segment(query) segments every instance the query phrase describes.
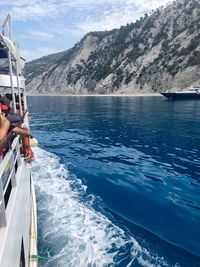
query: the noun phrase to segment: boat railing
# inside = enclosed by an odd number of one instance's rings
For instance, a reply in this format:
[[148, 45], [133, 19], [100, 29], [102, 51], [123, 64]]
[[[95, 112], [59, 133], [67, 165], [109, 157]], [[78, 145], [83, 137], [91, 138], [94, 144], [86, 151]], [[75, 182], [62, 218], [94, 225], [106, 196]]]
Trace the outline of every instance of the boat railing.
[[[4, 87], [9, 87], [11, 90], [13, 105], [14, 110], [15, 114], [17, 110], [16, 107], [16, 100], [15, 95], [16, 91], [17, 91], [19, 98], [20, 113], [22, 114], [21, 93], [24, 89], [24, 91], [23, 95], [25, 96], [25, 85], [23, 75], [23, 70], [25, 62], [25, 61], [21, 56], [19, 51], [19, 47], [18, 43], [12, 41], [12, 18], [11, 14], [8, 14], [2, 26], [2, 33], [0, 37], [2, 43], [4, 48], [3, 49], [7, 53], [6, 58], [8, 62], [8, 68], [9, 72], [5, 75], [1, 74], [0, 76], [1, 86]], [[27, 108], [26, 102], [25, 104], [25, 108]]]
[[10, 219], [6, 217], [8, 216], [6, 210], [13, 187], [14, 189], [17, 185], [17, 180], [19, 170], [20, 172], [21, 160], [22, 160], [20, 152], [20, 137], [16, 136], [10, 145], [10, 148], [4, 157], [1, 163], [0, 164], [0, 227], [6, 227], [8, 219]]
[[7, 31], [7, 33], [9, 34], [7, 34], [10, 40], [12, 40], [12, 18], [10, 13], [8, 13], [8, 14], [2, 25], [1, 24], [2, 29], [2, 33], [5, 37], [6, 33], [6, 29]]

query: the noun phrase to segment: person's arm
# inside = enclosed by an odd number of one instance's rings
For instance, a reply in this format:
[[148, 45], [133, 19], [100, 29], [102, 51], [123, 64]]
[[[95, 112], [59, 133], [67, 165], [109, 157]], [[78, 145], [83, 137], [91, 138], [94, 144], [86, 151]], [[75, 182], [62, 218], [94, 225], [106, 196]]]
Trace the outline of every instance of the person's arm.
[[25, 136], [26, 137], [30, 137], [30, 135], [27, 129], [24, 129], [19, 127], [15, 127], [10, 131], [13, 133]]

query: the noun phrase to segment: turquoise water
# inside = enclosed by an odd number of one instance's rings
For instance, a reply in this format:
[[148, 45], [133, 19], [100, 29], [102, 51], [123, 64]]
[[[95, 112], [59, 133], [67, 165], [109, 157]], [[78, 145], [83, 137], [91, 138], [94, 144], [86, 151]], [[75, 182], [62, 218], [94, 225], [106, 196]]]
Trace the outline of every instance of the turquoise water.
[[48, 257], [48, 261], [40, 262], [40, 266], [165, 266], [200, 266], [200, 145], [200, 101], [166, 101], [161, 97], [28, 97], [32, 117], [31, 126], [32, 132], [39, 140], [39, 148], [35, 149], [37, 159], [33, 167], [33, 175], [36, 182], [36, 188], [38, 207], [39, 246], [40, 254]]

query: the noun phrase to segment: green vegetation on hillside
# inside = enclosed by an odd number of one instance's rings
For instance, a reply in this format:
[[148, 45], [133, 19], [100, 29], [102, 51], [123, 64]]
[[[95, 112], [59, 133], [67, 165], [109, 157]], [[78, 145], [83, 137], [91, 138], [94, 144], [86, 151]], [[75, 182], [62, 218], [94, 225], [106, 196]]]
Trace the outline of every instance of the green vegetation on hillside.
[[[28, 83], [41, 74], [43, 81], [55, 76], [58, 80], [53, 79], [52, 83], [59, 83], [60, 86], [74, 88], [84, 86], [92, 91], [96, 85], [103, 84], [103, 88], [109, 87], [109, 91], [114, 91], [125, 85], [131, 84], [142, 90], [146, 86], [155, 91], [159, 91], [162, 84], [162, 79], [169, 81], [176, 79], [179, 73], [192, 66], [200, 66], [200, 2], [197, 0], [177, 0], [165, 8], [161, 8], [151, 12], [151, 14], [146, 14], [134, 23], [130, 23], [117, 29], [109, 31], [97, 31], [88, 33], [72, 48], [66, 51], [54, 54], [26, 63], [25, 71]], [[89, 45], [88, 49], [84, 47], [87, 43]], [[90, 51], [89, 57], [85, 51]], [[82, 60], [80, 55], [83, 55]]]
[[36, 76], [37, 76], [43, 73], [49, 69], [49, 67], [59, 62], [67, 53], [67, 51], [62, 51], [64, 52], [60, 52], [46, 56], [34, 60], [29, 62], [26, 62], [24, 71], [27, 78], [27, 82]]

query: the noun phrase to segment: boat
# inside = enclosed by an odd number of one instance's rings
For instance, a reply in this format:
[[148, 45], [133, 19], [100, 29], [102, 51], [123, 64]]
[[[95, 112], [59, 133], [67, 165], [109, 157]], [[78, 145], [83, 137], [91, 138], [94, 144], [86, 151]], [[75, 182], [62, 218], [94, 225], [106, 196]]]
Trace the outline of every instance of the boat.
[[189, 99], [187, 100], [196, 99], [200, 99], [200, 87], [195, 87], [191, 86], [191, 87], [186, 88], [182, 90], [175, 91], [169, 90], [164, 93], [160, 93], [164, 96], [169, 99], [174, 99], [176, 100], [181, 99], [185, 100]]
[[[19, 266], [24, 267], [38, 267], [37, 242], [37, 225], [36, 202], [34, 184], [31, 175], [31, 163], [26, 159], [23, 147], [23, 137], [10, 132], [0, 144], [0, 267], [15, 267]], [[5, 95], [10, 95], [13, 110], [16, 115], [18, 111], [23, 118], [24, 124], [29, 129], [29, 118], [27, 110], [27, 103], [25, 85], [25, 81], [23, 75], [23, 68], [25, 64], [25, 60], [21, 57], [18, 44], [12, 41], [12, 16], [8, 14], [2, 26], [2, 32], [0, 35], [0, 95], [5, 99]], [[5, 107], [2, 103], [1, 108]]]

